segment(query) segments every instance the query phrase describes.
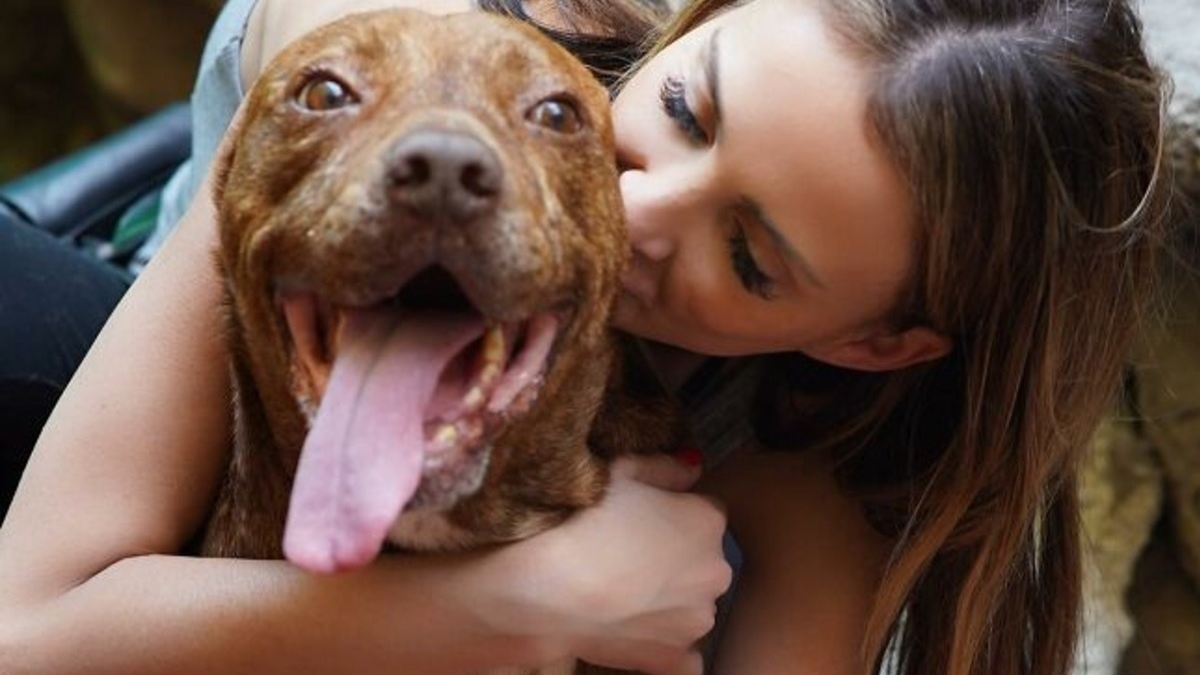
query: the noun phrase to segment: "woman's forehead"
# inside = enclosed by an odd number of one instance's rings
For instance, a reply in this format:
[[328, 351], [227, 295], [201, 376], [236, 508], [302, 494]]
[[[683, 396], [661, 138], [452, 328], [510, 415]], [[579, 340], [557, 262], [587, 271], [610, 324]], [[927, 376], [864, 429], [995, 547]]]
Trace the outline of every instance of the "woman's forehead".
[[723, 17], [710, 28], [717, 36], [716, 55], [724, 133], [719, 150], [725, 167], [793, 248], [810, 256], [816, 273], [853, 266], [860, 274], [866, 264], [854, 264], [862, 256], [846, 256], [845, 247], [893, 250], [883, 261], [895, 260], [894, 264], [870, 265], [873, 276], [892, 277], [905, 275], [914, 231], [907, 187], [897, 167], [869, 130], [866, 107], [869, 82], [866, 69], [849, 55], [828, 28], [814, 0], [755, 0]]

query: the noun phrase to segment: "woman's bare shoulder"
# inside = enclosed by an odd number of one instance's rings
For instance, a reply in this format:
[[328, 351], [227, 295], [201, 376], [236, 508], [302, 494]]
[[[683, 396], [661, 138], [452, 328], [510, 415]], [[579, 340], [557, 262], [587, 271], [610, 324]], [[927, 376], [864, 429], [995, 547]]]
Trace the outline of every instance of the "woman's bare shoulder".
[[838, 675], [864, 672], [861, 653], [863, 631], [889, 550], [889, 543], [869, 526], [857, 502], [840, 491], [827, 464], [805, 455], [748, 453], [733, 456], [701, 484], [704, 490], [727, 504], [731, 530], [739, 542], [746, 560], [732, 614], [721, 644], [718, 673], [793, 672], [808, 675]]

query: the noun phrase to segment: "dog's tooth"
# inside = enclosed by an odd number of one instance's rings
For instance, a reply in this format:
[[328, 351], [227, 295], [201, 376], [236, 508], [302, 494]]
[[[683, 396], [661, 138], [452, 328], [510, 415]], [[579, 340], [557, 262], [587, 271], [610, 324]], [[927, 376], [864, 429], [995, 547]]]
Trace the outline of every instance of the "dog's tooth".
[[444, 446], [452, 445], [458, 437], [458, 431], [454, 424], [449, 423], [445, 423], [436, 430], [433, 441], [434, 440], [436, 444]]
[[501, 365], [497, 362], [488, 361], [482, 369], [480, 373], [480, 382], [483, 384], [491, 384], [495, 379], [499, 377], [502, 371]]
[[[484, 385], [490, 384], [502, 373], [507, 354], [506, 340], [503, 328], [497, 324], [489, 327], [484, 336], [481, 351], [481, 367], [479, 377], [480, 383]], [[470, 401], [467, 405], [473, 405]]]
[[505, 356], [506, 349], [504, 331], [499, 325], [492, 325], [484, 335], [482, 348], [484, 361], [489, 364], [502, 362]]
[[[484, 401], [485, 396], [481, 386], [478, 385], [469, 390], [464, 399], [464, 403], [467, 408], [473, 409], [481, 405]], [[485, 371], [484, 376], [486, 377], [487, 373]]]

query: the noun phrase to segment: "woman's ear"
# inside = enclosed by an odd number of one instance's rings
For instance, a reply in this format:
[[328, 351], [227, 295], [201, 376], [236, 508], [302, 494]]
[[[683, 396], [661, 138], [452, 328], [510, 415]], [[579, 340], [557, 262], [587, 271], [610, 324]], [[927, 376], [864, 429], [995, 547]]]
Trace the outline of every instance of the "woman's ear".
[[949, 337], [928, 327], [916, 326], [897, 332], [875, 332], [865, 337], [853, 339], [805, 351], [808, 356], [828, 364], [850, 369], [875, 372], [890, 371], [941, 358], [951, 351], [953, 343]]

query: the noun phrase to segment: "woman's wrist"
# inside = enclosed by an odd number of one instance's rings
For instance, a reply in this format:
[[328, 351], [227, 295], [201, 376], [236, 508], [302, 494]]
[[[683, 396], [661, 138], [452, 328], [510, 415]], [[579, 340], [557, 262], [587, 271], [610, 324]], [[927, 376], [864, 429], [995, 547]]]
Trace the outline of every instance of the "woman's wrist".
[[545, 548], [540, 541], [526, 540], [501, 546], [476, 554], [468, 554], [464, 564], [471, 568], [454, 584], [462, 604], [485, 637], [496, 643], [499, 650], [513, 655], [513, 665], [535, 666], [557, 661], [573, 654], [572, 625], [567, 613], [555, 604], [569, 593], [555, 579], [553, 563], [546, 560]]

